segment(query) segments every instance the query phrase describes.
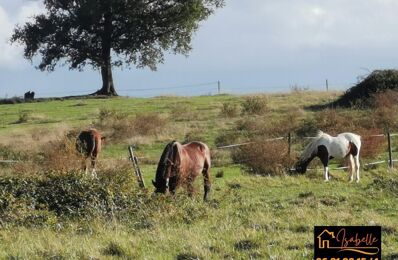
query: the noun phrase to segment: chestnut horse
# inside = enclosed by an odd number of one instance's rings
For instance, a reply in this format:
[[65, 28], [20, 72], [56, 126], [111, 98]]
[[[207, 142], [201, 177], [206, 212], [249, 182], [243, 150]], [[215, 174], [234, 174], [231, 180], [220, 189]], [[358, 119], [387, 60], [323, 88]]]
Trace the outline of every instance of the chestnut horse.
[[83, 168], [84, 168], [86, 175], [88, 170], [87, 163], [87, 159], [89, 159], [90, 157], [91, 163], [92, 171], [91, 173], [94, 178], [97, 178], [95, 166], [96, 168], [96, 161], [99, 154], [101, 150], [102, 145], [102, 141], [106, 137], [102, 137], [100, 133], [95, 129], [91, 129], [89, 130], [81, 131], [77, 138], [76, 143], [76, 148], [81, 154], [85, 156], [84, 164]]
[[193, 183], [196, 177], [202, 172], [204, 179], [204, 200], [207, 201], [211, 189], [210, 174], [211, 161], [210, 160], [210, 151], [207, 145], [201, 142], [191, 142], [183, 145], [175, 141], [171, 141], [165, 148], [162, 154], [157, 168], [155, 181], [151, 181], [156, 188], [155, 192], [164, 193], [169, 191], [174, 194], [178, 186], [183, 183], [187, 184], [189, 195], [191, 195], [193, 191]]

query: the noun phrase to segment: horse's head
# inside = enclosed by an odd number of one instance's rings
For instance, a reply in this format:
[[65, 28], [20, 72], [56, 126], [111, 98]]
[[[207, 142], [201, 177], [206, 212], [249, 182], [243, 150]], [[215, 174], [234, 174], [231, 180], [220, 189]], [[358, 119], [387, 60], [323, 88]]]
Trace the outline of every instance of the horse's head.
[[295, 164], [295, 168], [294, 166], [296, 172], [300, 174], [304, 174], [306, 172], [308, 165], [309, 164], [304, 161], [300, 160]]
[[156, 189], [155, 190], [156, 193], [166, 193], [169, 189], [169, 180], [172, 174], [172, 169], [175, 165], [176, 161], [176, 151], [177, 153], [175, 146], [175, 141], [168, 143], [164, 150], [159, 161], [156, 173], [155, 180], [151, 180], [153, 184]]
[[295, 169], [297, 173], [302, 174], [306, 173], [307, 169], [308, 166], [311, 161], [315, 158], [315, 154], [312, 154], [307, 157], [303, 157], [303, 156], [299, 158], [295, 165]]

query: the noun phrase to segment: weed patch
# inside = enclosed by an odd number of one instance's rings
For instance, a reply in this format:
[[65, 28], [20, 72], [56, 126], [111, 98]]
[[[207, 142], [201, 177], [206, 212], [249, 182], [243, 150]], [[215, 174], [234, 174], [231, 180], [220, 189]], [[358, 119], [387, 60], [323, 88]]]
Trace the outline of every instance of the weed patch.
[[259, 248], [259, 244], [258, 243], [251, 240], [241, 240], [234, 244], [234, 248], [239, 251], [248, 250], [258, 249]]
[[181, 253], [176, 256], [176, 260], [199, 260], [202, 259], [198, 256], [194, 254], [190, 253]]
[[124, 248], [117, 243], [115, 242], [110, 242], [102, 251], [104, 255], [113, 256], [122, 257], [126, 256], [126, 253]]

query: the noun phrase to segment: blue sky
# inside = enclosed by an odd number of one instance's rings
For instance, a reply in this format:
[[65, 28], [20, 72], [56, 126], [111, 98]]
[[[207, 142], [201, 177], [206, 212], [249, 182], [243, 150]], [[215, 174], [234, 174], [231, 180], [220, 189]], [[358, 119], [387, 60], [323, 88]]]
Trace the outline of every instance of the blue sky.
[[[398, 34], [396, 30], [398, 23], [398, 1], [394, 0], [266, 0], [226, 0], [226, 6], [202, 24], [193, 41], [193, 50], [188, 57], [167, 55], [164, 64], [159, 65], [157, 71], [153, 72], [148, 69], [140, 70], [114, 69], [114, 79], [119, 95], [142, 96], [171, 95], [199, 95], [216, 93], [217, 87], [215, 83], [204, 86], [195, 86], [203, 83], [221, 81], [222, 91], [232, 93], [273, 92], [287, 92], [295, 85], [315, 89], [324, 89], [325, 79], [329, 80], [332, 89], [345, 89], [357, 82], [357, 77], [364, 75], [375, 69], [396, 68], [398, 59]], [[18, 0], [0, 0], [0, 98], [18, 96], [29, 90], [35, 91], [38, 96], [60, 96], [89, 93], [101, 87], [100, 73], [87, 68], [84, 72], [70, 71], [64, 67], [59, 67], [54, 73], [41, 72], [35, 69], [33, 65], [22, 58], [21, 48], [7, 43], [15, 24], [26, 22], [33, 14], [44, 11], [40, 1]], [[164, 90], [142, 91], [142, 89], [169, 88]]]

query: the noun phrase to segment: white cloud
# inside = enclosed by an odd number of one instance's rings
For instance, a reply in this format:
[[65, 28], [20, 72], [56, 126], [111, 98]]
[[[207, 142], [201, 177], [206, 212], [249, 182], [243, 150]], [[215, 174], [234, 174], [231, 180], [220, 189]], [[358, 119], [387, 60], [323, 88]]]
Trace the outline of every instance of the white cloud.
[[[263, 70], [273, 68], [301, 68], [307, 64], [323, 63], [323, 59], [334, 59], [335, 63], [340, 61], [363, 63], [363, 60], [358, 60], [359, 56], [368, 57], [379, 57], [377, 61], [379, 65], [386, 55], [397, 57], [398, 35], [395, 31], [398, 23], [398, 17], [395, 13], [398, 9], [398, 0], [336, 0], [330, 1], [308, 0], [248, 0], [243, 2], [239, 0], [228, 0], [224, 9], [217, 10], [216, 14], [203, 24], [195, 40], [194, 51], [193, 55], [197, 55], [206, 66], [213, 66], [213, 69], [244, 69], [251, 70], [256, 69]], [[355, 53], [356, 57], [349, 57], [357, 60], [347, 61], [349, 53]], [[363, 64], [359, 66], [371, 66], [368, 64]]]
[[44, 8], [41, 3], [36, 1], [32, 1], [30, 2], [26, 2], [20, 9], [17, 18], [17, 22], [21, 24], [28, 21], [30, 19], [35, 15], [36, 15], [43, 12], [44, 10]]
[[378, 0], [344, 0], [322, 1], [300, 0], [291, 1], [285, 0], [274, 1], [266, 0], [252, 0], [249, 9], [242, 11], [249, 14], [239, 14], [239, 21], [246, 24], [247, 29], [246, 33], [262, 34], [264, 42], [271, 40], [275, 43], [284, 45], [285, 47], [298, 49], [305, 48], [315, 48], [327, 45], [327, 46], [348, 47], [355, 45], [359, 45], [363, 47], [375, 46], [385, 46], [385, 44], [395, 44], [398, 39], [398, 34], [394, 34], [395, 27], [398, 23], [398, 16], [395, 14], [398, 9], [398, 1]]
[[18, 9], [14, 15], [12, 11], [6, 9], [6, 4], [0, 4], [0, 67], [7, 68], [17, 68], [24, 64], [22, 53], [22, 48], [15, 44], [10, 46], [9, 40], [12, 34], [15, 24], [22, 24], [27, 21], [35, 15], [43, 11], [43, 7], [40, 3], [35, 1], [30, 2], [24, 2]]
[[15, 60], [16, 55], [18, 54], [18, 50], [17, 47], [9, 45], [8, 40], [12, 32], [12, 29], [13, 25], [10, 21], [8, 16], [4, 9], [0, 6], [0, 60], [0, 66], [7, 66], [13, 64]]

